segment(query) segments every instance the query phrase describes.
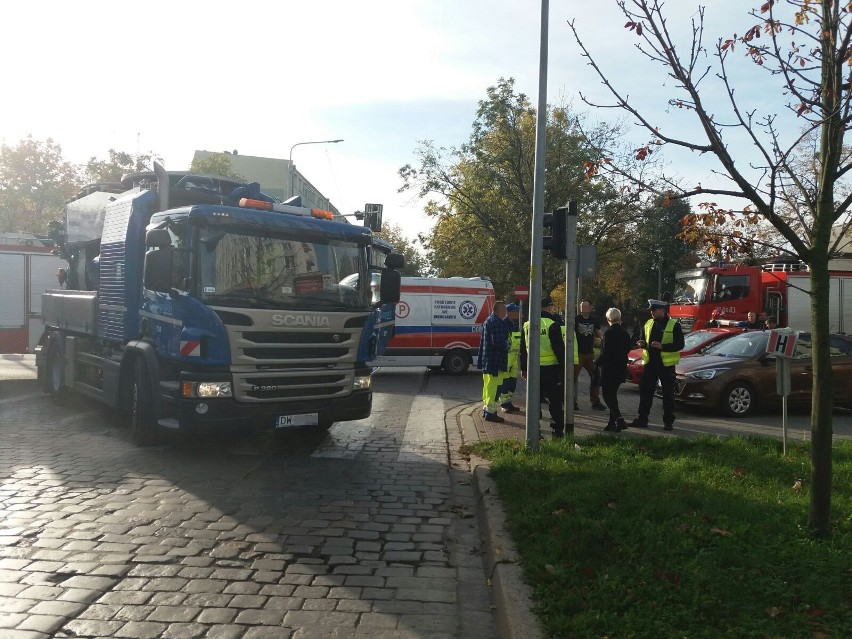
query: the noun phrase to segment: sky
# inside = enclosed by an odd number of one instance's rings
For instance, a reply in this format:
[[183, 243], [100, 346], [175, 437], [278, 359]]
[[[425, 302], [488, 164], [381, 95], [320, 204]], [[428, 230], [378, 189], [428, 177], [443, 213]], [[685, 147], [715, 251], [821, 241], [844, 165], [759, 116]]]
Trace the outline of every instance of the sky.
[[[60, 143], [66, 160], [81, 164], [93, 156], [105, 160], [109, 150], [159, 154], [168, 170], [187, 169], [196, 149], [281, 158], [292, 156], [298, 170], [346, 214], [361, 209], [366, 201], [383, 203], [385, 220], [398, 225], [411, 237], [430, 228], [432, 222], [422, 212], [425, 203], [399, 191], [399, 167], [415, 162], [418, 143], [427, 139], [440, 147], [458, 147], [469, 139], [478, 103], [501, 77], [516, 79], [516, 88], [537, 104], [539, 91], [541, 0], [323, 0], [243, 1], [235, 4], [214, 0], [149, 1], [143, 4], [93, 0], [33, 0], [4, 6], [4, 32], [0, 42], [6, 92], [0, 100], [0, 142], [12, 146], [27, 135]], [[644, 66], [613, 0], [549, 1], [548, 103], [571, 103], [594, 120], [631, 122], [613, 110], [587, 108], [578, 98], [580, 91], [599, 102], [607, 101], [606, 91], [581, 55], [566, 22], [573, 19], [586, 43], [616, 85], [674, 133], [693, 134], [687, 114], [670, 110], [665, 101], [673, 86], [659, 67]], [[746, 16], [749, 0], [714, 0], [708, 14], [708, 33], [728, 37], [755, 22]], [[673, 154], [665, 158], [686, 179], [709, 185], [713, 180], [710, 159]], [[759, 105], [772, 88], [773, 109], [779, 110], [777, 81], [748, 72], [738, 95]], [[670, 24], [688, 47], [690, 19], [696, 16], [697, 2], [669, 1]], [[340, 144], [292, 145], [296, 143], [343, 138]], [[648, 136], [635, 128], [637, 147]]]

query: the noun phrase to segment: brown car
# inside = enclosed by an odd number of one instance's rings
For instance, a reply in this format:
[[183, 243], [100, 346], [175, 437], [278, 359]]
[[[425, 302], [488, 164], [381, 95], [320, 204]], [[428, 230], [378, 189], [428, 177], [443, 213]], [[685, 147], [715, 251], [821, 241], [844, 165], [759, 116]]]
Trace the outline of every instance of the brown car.
[[[752, 413], [757, 406], [779, 404], [782, 398], [777, 394], [775, 355], [765, 353], [770, 333], [762, 331], [748, 331], [715, 344], [703, 355], [683, 358], [676, 367], [676, 401], [685, 404], [716, 407], [729, 416], [743, 417]], [[852, 408], [852, 337], [832, 333], [830, 340], [832, 368], [834, 376], [834, 406]], [[813, 367], [811, 357], [811, 333], [799, 333], [795, 359], [791, 359], [791, 384], [788, 403], [809, 403], [812, 397]]]

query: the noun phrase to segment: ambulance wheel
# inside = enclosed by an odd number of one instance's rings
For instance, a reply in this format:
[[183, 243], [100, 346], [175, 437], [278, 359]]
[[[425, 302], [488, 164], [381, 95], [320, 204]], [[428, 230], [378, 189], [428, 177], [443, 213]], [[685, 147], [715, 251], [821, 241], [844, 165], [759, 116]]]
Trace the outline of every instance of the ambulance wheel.
[[442, 367], [446, 373], [453, 375], [463, 375], [468, 371], [471, 361], [468, 353], [460, 349], [454, 349], [447, 353], [443, 359], [442, 363]]
[[64, 359], [61, 349], [59, 339], [51, 340], [46, 359], [46, 373], [43, 380], [44, 384], [44, 390], [51, 395], [54, 401], [60, 401], [64, 398], [66, 390], [64, 386]]
[[129, 391], [129, 422], [131, 433], [131, 437], [137, 445], [144, 446], [156, 443], [158, 427], [154, 420], [153, 409], [153, 400], [150, 381], [145, 362], [142, 357], [137, 357], [133, 365], [133, 371]]

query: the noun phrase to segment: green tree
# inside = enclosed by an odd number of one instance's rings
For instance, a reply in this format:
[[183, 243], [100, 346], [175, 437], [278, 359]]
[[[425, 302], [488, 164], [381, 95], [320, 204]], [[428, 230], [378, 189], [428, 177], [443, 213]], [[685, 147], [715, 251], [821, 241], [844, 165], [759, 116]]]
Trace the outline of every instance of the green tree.
[[[726, 196], [742, 204], [728, 208], [709, 201], [688, 218], [686, 237], [715, 251], [724, 246], [748, 249], [753, 240], [752, 227], [762, 220], [771, 225], [783, 239], [786, 250], [810, 266], [813, 379], [811, 426], [812, 445], [809, 526], [819, 536], [829, 536], [832, 474], [832, 372], [829, 347], [829, 316], [824, 312], [829, 300], [829, 262], [850, 228], [851, 193], [841, 185], [852, 165], [843, 141], [852, 119], [852, 5], [838, 0], [790, 0], [784, 3], [762, 0], [760, 8], [749, 11], [743, 35], [720, 38], [708, 48], [704, 43], [704, 7], [696, 9], [690, 43], [676, 43], [659, 0], [616, 0], [627, 20], [625, 26], [637, 40], [637, 50], [673, 80], [669, 104], [693, 117], [700, 133], [692, 138], [673, 122], [644, 113], [613, 85], [582, 40], [573, 22], [569, 23], [584, 56], [610, 90], [615, 102], [605, 106], [623, 109], [651, 134], [648, 143], [636, 151], [647, 157], [655, 148], [680, 147], [716, 161], [717, 174], [727, 179], [718, 186], [677, 189], [671, 179], [667, 183], [675, 197]], [[758, 108], [751, 108], [734, 90], [736, 50], [779, 83], [776, 102], [764, 90]], [[799, 162], [808, 155], [808, 139], [818, 140], [812, 173], [803, 177]], [[803, 124], [804, 130], [786, 125], [793, 117]]]
[[412, 240], [406, 236], [398, 225], [385, 222], [381, 231], [377, 235], [388, 242], [394, 247], [395, 251], [402, 254], [405, 259], [405, 266], [400, 273], [404, 276], [420, 276], [425, 275], [428, 269], [424, 257], [418, 250], [416, 246], [416, 241]]
[[63, 158], [61, 146], [49, 138], [43, 142], [28, 136], [14, 146], [3, 144], [0, 148], [0, 230], [29, 232], [37, 234], [46, 234], [48, 222], [60, 216], [65, 202], [79, 190], [81, 181], [74, 166]]
[[244, 182], [246, 178], [235, 171], [232, 166], [229, 154], [225, 153], [215, 153], [204, 159], [199, 159], [193, 160], [190, 169], [191, 172], [233, 178]]
[[[481, 275], [491, 277], [498, 295], [506, 296], [516, 283], [528, 281], [533, 187], [536, 113], [525, 94], [515, 92], [513, 79], [501, 79], [498, 84], [487, 89], [487, 99], [480, 102], [468, 142], [457, 149], [438, 149], [430, 142], [423, 141], [415, 151], [419, 166], [406, 165], [398, 171], [403, 181], [401, 191], [413, 189], [418, 197], [428, 199], [424, 211], [437, 219], [433, 231], [424, 238], [430, 265], [440, 276], [462, 276]], [[636, 217], [636, 192], [619, 190], [609, 179], [595, 178], [593, 168], [603, 149], [618, 136], [618, 128], [600, 125], [587, 132], [577, 125], [578, 118], [566, 107], [553, 107], [548, 110], [546, 161], [545, 211], [551, 211], [573, 199], [581, 202], [577, 236], [580, 244], [595, 244], [603, 254], [617, 248], [605, 241], [610, 230], [627, 224]], [[548, 290], [563, 280], [563, 265], [548, 256], [545, 260], [544, 287]]]
[[162, 161], [153, 151], [145, 154], [134, 154], [109, 148], [109, 158], [105, 160], [100, 160], [93, 156], [88, 161], [85, 168], [85, 175], [88, 182], [93, 183], [102, 183], [119, 182], [123, 176], [129, 174], [153, 171], [153, 161]]

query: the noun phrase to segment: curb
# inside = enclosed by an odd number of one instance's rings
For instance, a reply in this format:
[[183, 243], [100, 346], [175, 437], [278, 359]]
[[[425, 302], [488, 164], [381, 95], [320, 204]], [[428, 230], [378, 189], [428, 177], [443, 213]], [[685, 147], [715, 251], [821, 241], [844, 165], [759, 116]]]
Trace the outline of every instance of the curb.
[[[483, 564], [490, 587], [498, 625], [500, 639], [541, 639], [543, 635], [537, 618], [533, 612], [533, 589], [524, 579], [519, 555], [506, 526], [506, 517], [496, 484], [490, 476], [490, 462], [471, 453], [469, 464], [477, 507], [477, 520], [483, 542]], [[464, 444], [471, 444], [480, 441], [471, 413], [478, 408], [480, 404], [472, 404], [467, 408], [463, 408], [455, 414]]]

